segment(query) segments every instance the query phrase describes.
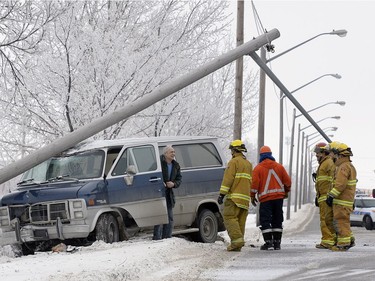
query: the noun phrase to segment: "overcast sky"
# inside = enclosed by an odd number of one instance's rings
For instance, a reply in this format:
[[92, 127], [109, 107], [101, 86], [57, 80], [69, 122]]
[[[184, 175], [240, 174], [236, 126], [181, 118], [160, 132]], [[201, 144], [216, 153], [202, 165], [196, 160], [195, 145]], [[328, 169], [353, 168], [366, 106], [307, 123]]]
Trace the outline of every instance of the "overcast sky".
[[[358, 188], [375, 188], [375, 135], [373, 122], [375, 118], [375, 98], [373, 92], [374, 72], [373, 68], [374, 60], [373, 47], [374, 39], [373, 28], [375, 24], [373, 13], [375, 9], [375, 1], [261, 1], [253, 1], [260, 18], [261, 23], [266, 30], [278, 29], [282, 35], [272, 43], [275, 45], [275, 53], [268, 56], [274, 56], [303, 42], [316, 35], [334, 30], [345, 29], [349, 32], [347, 36], [342, 38], [335, 35], [322, 35], [311, 41], [272, 61], [269, 66], [290, 92], [325, 74], [339, 74], [343, 78], [337, 79], [331, 76], [326, 76], [294, 93], [294, 96], [307, 111], [329, 102], [346, 101], [346, 106], [331, 104], [310, 112], [311, 117], [316, 121], [333, 116], [341, 116], [341, 120], [327, 119], [317, 124], [322, 128], [338, 127], [337, 132], [327, 131], [327, 135], [333, 134], [332, 140], [343, 142], [351, 147], [354, 155], [352, 159], [358, 173]], [[274, 153], [278, 158], [279, 114], [279, 91], [270, 79], [266, 80], [266, 118], [265, 143], [273, 149]], [[251, 1], [245, 1], [245, 42], [259, 36], [256, 26]], [[284, 132], [285, 136], [290, 136], [291, 132], [292, 116], [294, 106], [288, 99], [286, 102]], [[307, 120], [301, 115], [296, 121], [301, 123], [301, 128], [310, 124]], [[284, 163], [288, 161], [289, 148], [284, 146]], [[315, 132], [314, 127], [305, 130], [306, 134], [311, 134]], [[317, 138], [310, 142], [314, 143], [325, 140]], [[257, 69], [255, 62], [248, 60]], [[255, 128], [254, 135], [258, 134]]]

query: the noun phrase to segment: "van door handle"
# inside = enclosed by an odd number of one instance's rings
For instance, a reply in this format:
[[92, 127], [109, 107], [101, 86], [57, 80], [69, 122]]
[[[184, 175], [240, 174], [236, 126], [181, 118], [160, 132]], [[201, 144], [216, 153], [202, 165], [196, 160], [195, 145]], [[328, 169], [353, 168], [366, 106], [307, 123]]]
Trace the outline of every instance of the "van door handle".
[[152, 178], [151, 179], [150, 177], [149, 182], [154, 182], [161, 181], [161, 180], [160, 176], [159, 178], [154, 177]]

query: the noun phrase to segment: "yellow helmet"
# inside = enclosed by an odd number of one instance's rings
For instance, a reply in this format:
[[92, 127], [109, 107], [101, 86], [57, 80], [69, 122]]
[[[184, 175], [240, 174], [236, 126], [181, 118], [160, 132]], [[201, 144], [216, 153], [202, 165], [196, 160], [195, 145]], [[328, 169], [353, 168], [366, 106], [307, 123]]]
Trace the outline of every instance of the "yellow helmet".
[[247, 152], [247, 150], [244, 143], [240, 140], [235, 140], [231, 142], [229, 146], [229, 149], [231, 149], [243, 152]]
[[326, 146], [326, 150], [330, 152], [334, 152], [332, 151], [337, 148], [341, 143], [337, 141], [334, 141], [330, 143]]
[[353, 156], [353, 154], [350, 147], [349, 147], [344, 143], [340, 143], [340, 144], [336, 146], [333, 150], [334, 153], [339, 155], [348, 156]]

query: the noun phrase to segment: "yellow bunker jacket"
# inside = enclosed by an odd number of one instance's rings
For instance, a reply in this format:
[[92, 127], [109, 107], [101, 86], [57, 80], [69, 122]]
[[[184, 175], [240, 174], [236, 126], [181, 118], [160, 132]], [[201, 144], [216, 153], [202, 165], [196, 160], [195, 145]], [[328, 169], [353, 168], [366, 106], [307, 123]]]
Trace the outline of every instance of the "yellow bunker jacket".
[[252, 165], [246, 158], [242, 153], [234, 153], [232, 159], [230, 160], [224, 173], [224, 175], [220, 189], [220, 194], [226, 195], [226, 199], [231, 199], [239, 208], [248, 209], [250, 200], [250, 190], [252, 182]]

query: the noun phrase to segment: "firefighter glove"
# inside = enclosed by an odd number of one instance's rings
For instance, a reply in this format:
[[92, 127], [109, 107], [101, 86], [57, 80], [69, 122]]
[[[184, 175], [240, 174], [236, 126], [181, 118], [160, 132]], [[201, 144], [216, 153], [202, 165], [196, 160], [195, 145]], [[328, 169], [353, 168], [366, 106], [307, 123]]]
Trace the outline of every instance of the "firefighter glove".
[[326, 202], [328, 206], [332, 207], [333, 203], [333, 199], [335, 199], [330, 195], [328, 195], [326, 201]]
[[284, 199], [287, 199], [289, 195], [288, 196], [288, 192], [285, 192], [284, 197]]
[[219, 205], [223, 204], [223, 200], [225, 195], [221, 194], [220, 194], [217, 200], [218, 204], [221, 204]]
[[316, 182], [317, 173], [313, 172], [315, 173], [312, 173], [313, 182]]
[[315, 197], [315, 206], [318, 207], [319, 207], [318, 198], [319, 197]]
[[251, 197], [251, 203], [255, 208], [257, 205], [258, 200], [254, 197]]

